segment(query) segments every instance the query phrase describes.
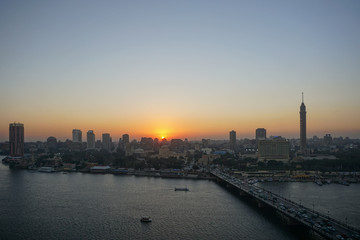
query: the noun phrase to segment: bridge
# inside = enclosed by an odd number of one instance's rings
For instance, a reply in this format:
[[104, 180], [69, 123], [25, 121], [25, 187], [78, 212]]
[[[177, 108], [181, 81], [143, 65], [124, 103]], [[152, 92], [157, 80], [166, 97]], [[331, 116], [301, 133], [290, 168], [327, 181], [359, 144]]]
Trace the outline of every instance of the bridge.
[[344, 223], [318, 212], [301, 205], [272, 192], [255, 185], [251, 182], [241, 180], [217, 169], [211, 171], [211, 174], [215, 177], [217, 181], [223, 183], [226, 187], [236, 191], [242, 196], [246, 196], [255, 201], [258, 207], [271, 209], [275, 211], [287, 225], [304, 227], [312, 232], [314, 236], [319, 236], [326, 239], [334, 239], [338, 240], [345, 239], [360, 239], [360, 233], [359, 229], [354, 228]]

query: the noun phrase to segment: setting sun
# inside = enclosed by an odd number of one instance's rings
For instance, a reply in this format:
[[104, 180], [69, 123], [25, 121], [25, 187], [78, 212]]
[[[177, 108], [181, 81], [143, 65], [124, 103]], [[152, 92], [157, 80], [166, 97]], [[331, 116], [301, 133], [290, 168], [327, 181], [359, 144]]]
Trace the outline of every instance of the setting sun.
[[163, 136], [160, 138], [165, 139], [165, 137]]

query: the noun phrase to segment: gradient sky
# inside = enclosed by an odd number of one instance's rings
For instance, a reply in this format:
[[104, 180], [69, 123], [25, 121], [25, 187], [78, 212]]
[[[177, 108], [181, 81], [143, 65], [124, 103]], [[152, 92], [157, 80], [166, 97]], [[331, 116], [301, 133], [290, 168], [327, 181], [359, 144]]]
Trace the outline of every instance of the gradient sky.
[[230, 130], [236, 130], [238, 138], [253, 137], [256, 128], [265, 127], [270, 135], [282, 135], [286, 137], [299, 137], [299, 109], [301, 102], [301, 92], [304, 92], [308, 115], [308, 136], [330, 134], [337, 136], [360, 137], [360, 1], [317, 0], [291, 1], [213, 1], [209, 0], [171, 1], [72, 1], [25, 1], [1, 0], [0, 8], [0, 141], [8, 140], [8, 124], [15, 121], [25, 123], [25, 141], [44, 140], [50, 135], [62, 140], [70, 137], [73, 128], [82, 129], [84, 138], [88, 129], [94, 129], [97, 140], [103, 132], [109, 132], [116, 141], [124, 133], [129, 133], [131, 138], [138, 138], [142, 136], [199, 139], [204, 138], [227, 139]]

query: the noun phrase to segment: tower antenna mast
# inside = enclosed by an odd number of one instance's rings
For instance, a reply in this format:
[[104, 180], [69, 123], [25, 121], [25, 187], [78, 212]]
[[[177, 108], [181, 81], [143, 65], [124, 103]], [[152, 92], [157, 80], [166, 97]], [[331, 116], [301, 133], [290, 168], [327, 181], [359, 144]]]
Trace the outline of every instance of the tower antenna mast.
[[302, 91], [302, 104], [304, 101], [304, 95]]

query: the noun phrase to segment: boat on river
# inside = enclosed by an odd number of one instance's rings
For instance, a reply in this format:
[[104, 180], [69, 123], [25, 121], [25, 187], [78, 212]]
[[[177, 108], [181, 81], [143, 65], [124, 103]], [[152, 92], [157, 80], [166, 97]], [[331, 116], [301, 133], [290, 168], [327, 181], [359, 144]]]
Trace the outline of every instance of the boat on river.
[[140, 220], [142, 222], [152, 222], [152, 221], [151, 217], [147, 216], [142, 216]]
[[188, 191], [190, 190], [186, 187], [182, 188], [176, 188], [176, 186], [174, 190], [177, 191]]

